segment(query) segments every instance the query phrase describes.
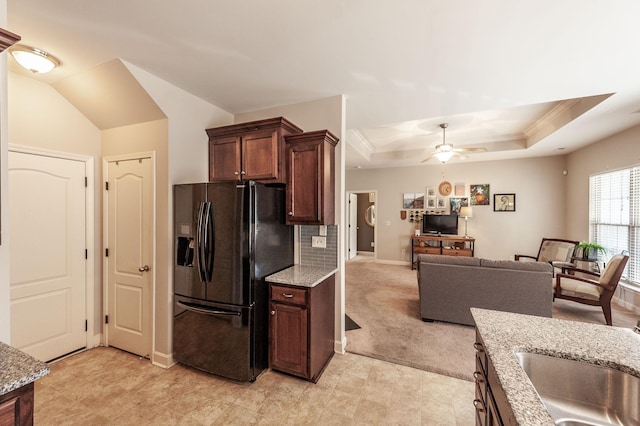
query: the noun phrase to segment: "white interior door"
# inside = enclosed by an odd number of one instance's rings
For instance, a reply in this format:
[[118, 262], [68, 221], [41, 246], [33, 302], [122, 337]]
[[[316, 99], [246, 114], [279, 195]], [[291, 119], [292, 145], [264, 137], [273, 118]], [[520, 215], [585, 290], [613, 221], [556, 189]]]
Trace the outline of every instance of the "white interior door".
[[349, 209], [349, 248], [348, 259], [353, 259], [357, 254], [357, 233], [358, 229], [357, 224], [357, 209], [358, 205], [357, 200], [357, 194], [353, 193], [349, 193], [349, 199], [348, 203]]
[[8, 168], [10, 235], [9, 253], [10, 261], [11, 345], [37, 358], [48, 361], [87, 346], [86, 317], [86, 293], [85, 162], [10, 151], [8, 155]]
[[153, 162], [150, 157], [112, 161], [108, 161], [107, 172], [108, 189], [107, 194], [107, 243], [108, 255], [105, 262], [107, 277], [106, 311], [108, 316], [106, 344], [143, 356], [150, 356], [152, 339], [153, 253], [153, 205], [154, 201]]

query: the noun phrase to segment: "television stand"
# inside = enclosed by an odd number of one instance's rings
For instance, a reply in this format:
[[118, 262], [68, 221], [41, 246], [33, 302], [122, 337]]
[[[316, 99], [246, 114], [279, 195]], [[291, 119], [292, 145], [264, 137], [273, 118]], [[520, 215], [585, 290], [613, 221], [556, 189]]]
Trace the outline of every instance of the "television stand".
[[411, 236], [411, 270], [415, 269], [418, 254], [430, 254], [452, 256], [474, 257], [474, 250], [475, 238], [453, 235], [426, 234], [418, 236]]

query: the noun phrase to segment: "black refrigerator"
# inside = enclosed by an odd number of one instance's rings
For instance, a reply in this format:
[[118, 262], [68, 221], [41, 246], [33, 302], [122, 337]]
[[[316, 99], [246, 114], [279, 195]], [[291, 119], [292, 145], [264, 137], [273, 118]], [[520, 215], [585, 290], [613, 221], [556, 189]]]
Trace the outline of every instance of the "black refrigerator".
[[268, 287], [264, 277], [293, 265], [293, 227], [285, 224], [285, 188], [247, 181], [185, 184], [174, 185], [174, 212], [175, 226], [173, 347], [175, 359], [182, 364], [235, 380], [252, 381], [268, 366]]

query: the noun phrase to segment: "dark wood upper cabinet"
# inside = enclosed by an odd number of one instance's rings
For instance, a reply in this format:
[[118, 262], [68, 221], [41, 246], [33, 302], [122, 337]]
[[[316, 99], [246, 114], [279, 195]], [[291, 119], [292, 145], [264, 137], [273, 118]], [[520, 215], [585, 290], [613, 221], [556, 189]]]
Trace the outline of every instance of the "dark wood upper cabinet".
[[285, 137], [286, 144], [287, 172], [287, 223], [298, 225], [335, 225], [335, 147], [339, 139], [327, 130], [319, 130]]
[[300, 128], [283, 117], [267, 119], [214, 128], [206, 130], [209, 140], [209, 181], [234, 180], [253, 180], [266, 183], [286, 183], [286, 168], [284, 156], [284, 136], [303, 132]]

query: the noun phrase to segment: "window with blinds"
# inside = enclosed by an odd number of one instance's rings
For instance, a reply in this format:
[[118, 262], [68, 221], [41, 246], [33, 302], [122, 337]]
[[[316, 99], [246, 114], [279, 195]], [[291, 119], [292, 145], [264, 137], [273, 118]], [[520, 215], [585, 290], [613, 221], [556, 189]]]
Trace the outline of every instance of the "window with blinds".
[[640, 286], [640, 264], [638, 260], [640, 248], [640, 167], [627, 169], [590, 176], [590, 211], [589, 215], [590, 229], [590, 240], [598, 243], [607, 249], [609, 255], [620, 253], [624, 250], [629, 251], [629, 260], [623, 277], [630, 283]]

